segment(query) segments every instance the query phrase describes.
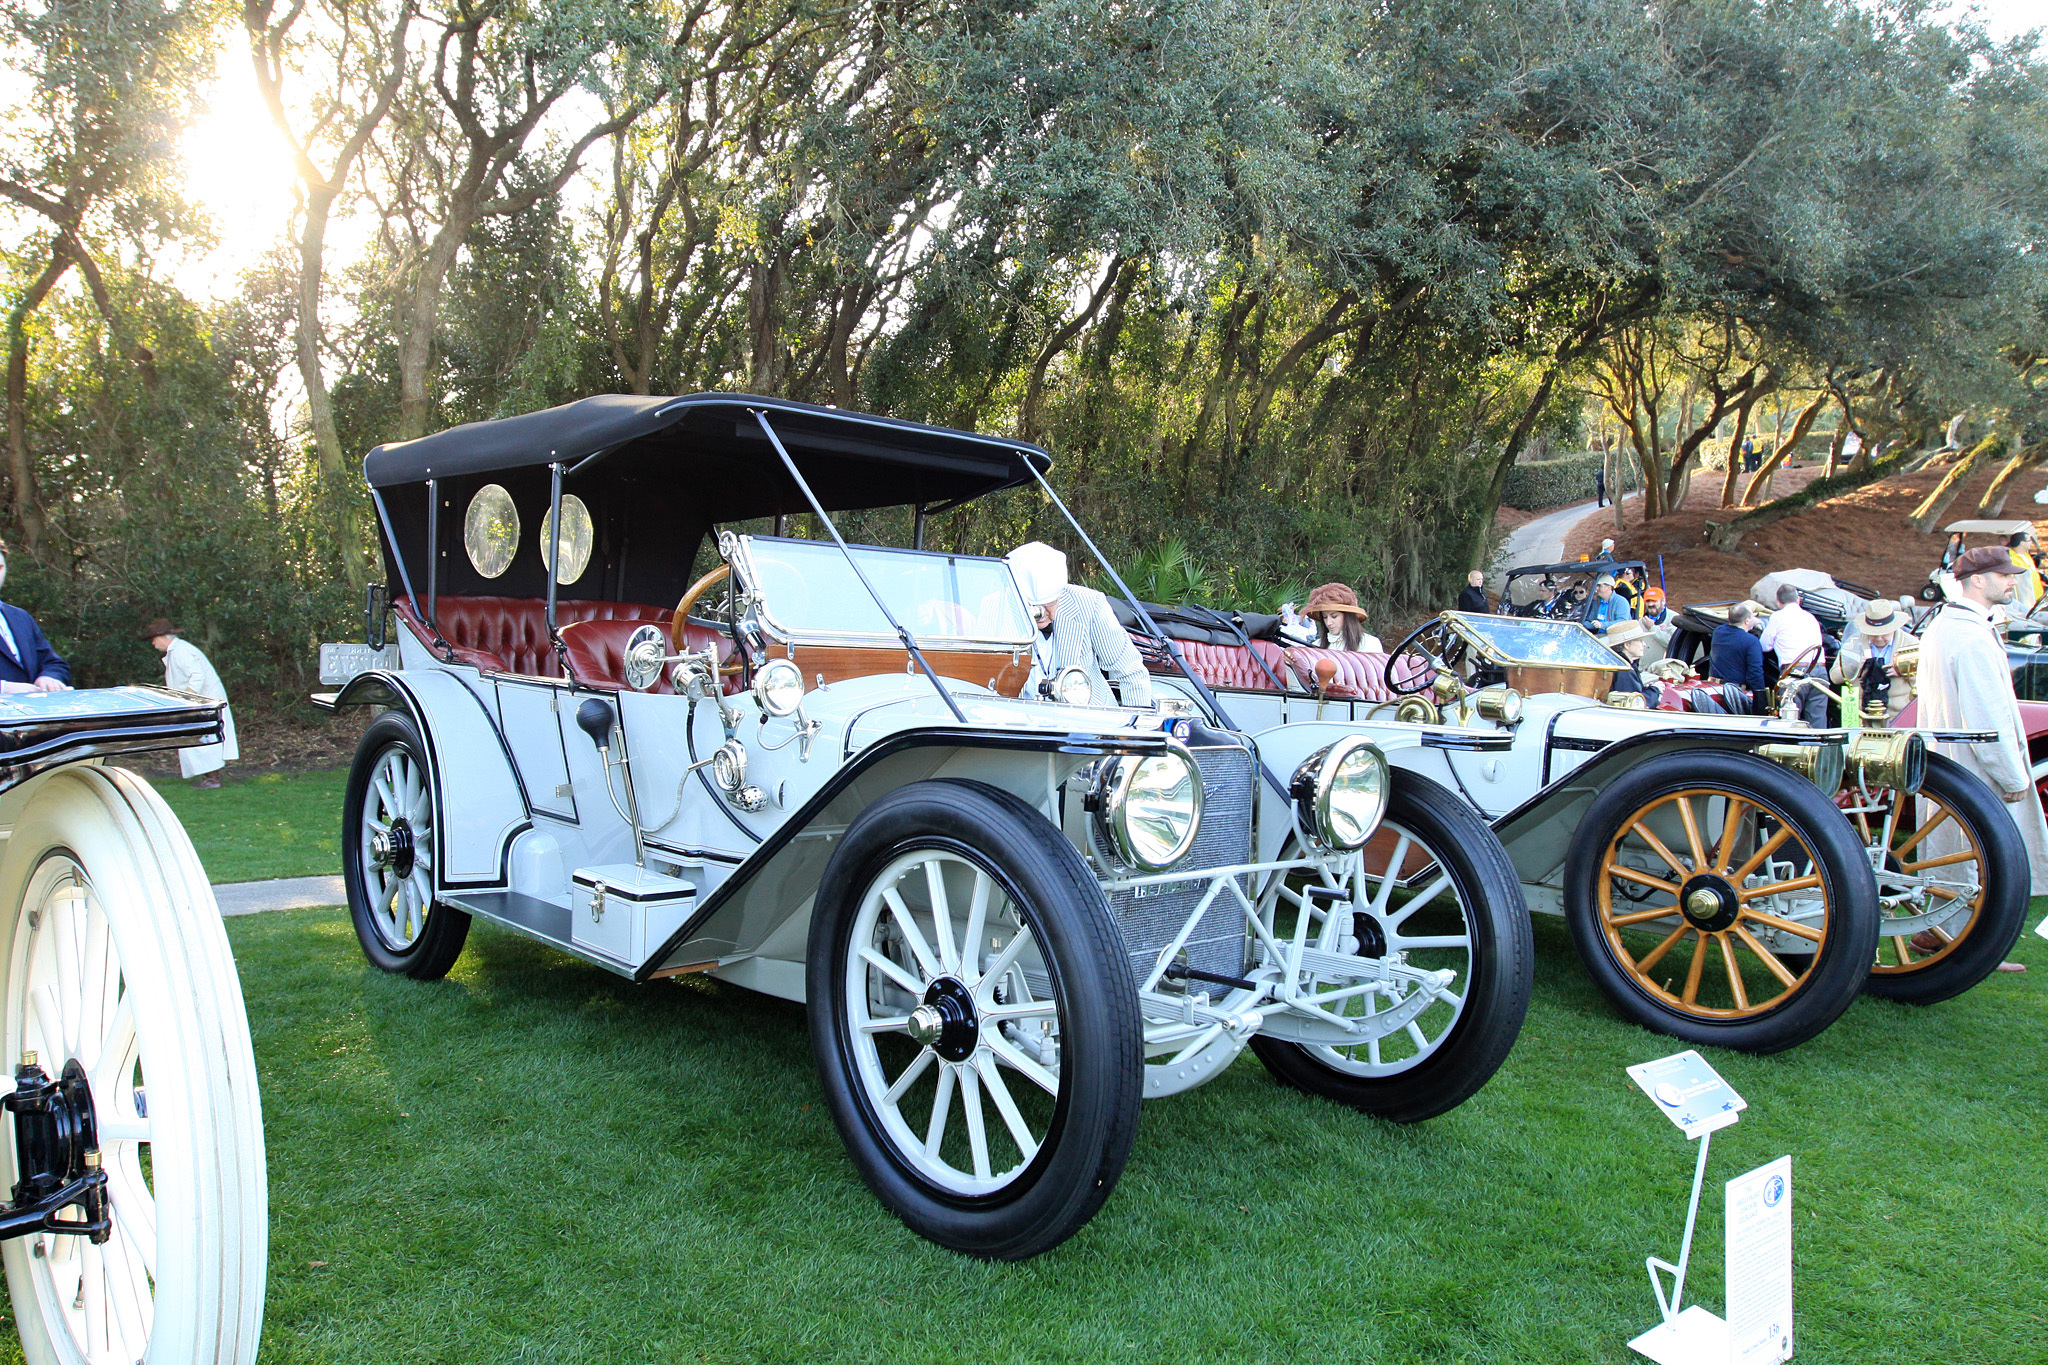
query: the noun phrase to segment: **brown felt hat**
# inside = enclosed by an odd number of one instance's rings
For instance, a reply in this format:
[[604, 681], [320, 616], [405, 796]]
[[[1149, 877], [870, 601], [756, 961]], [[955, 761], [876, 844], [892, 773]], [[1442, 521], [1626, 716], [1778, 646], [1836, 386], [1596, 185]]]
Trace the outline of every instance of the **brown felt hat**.
[[141, 629], [140, 634], [142, 638], [146, 640], [155, 638], [162, 635], [176, 635], [181, 633], [167, 618], [157, 618], [152, 620]]
[[1956, 560], [1951, 569], [1953, 576], [1960, 580], [1976, 574], [1988, 573], [2018, 574], [2021, 570], [2012, 560], [2010, 552], [2005, 546], [1992, 547], [1979, 547], [1967, 551]]
[[1318, 614], [1332, 611], [1348, 613], [1363, 619], [1368, 615], [1359, 605], [1355, 593], [1346, 585], [1333, 582], [1319, 586], [1312, 591], [1303, 610], [1303, 615], [1312, 617]]

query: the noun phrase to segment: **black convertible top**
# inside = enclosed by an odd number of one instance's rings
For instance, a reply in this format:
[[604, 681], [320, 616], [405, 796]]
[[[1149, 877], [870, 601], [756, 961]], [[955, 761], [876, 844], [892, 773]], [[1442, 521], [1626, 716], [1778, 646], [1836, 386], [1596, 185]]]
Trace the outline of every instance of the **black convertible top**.
[[1537, 573], [1547, 573], [1610, 572], [1622, 568], [1647, 569], [1646, 562], [1638, 560], [1619, 561], [1608, 559], [1525, 565], [1513, 568], [1508, 571], [1506, 578], [1511, 580]]
[[462, 425], [423, 438], [377, 446], [364, 458], [364, 476], [373, 489], [580, 461], [599, 455], [630, 462], [636, 475], [670, 478], [718, 522], [806, 510], [754, 415], [763, 412], [827, 510], [953, 502], [1032, 481], [1027, 459], [1043, 470], [1051, 465], [1046, 451], [1022, 442], [796, 402], [741, 394], [704, 393], [683, 397], [598, 395], [529, 414]]
[[[602, 600], [662, 603], [676, 601], [712, 528], [811, 510], [757, 419], [763, 414], [826, 511], [911, 507], [931, 512], [1029, 482], [1052, 462], [1044, 450], [1024, 442], [784, 400], [740, 394], [705, 393], [681, 397], [598, 395], [529, 414], [463, 425], [416, 440], [379, 445], [362, 464], [384, 527], [387, 575], [395, 593], [541, 597], [548, 587], [539, 532], [551, 505], [553, 465], [563, 467], [562, 494], [584, 505], [595, 529], [589, 568], [563, 594]], [[509, 567], [494, 578], [482, 576], [465, 550], [464, 527], [473, 499], [489, 484], [504, 490], [517, 510], [518, 550]]]

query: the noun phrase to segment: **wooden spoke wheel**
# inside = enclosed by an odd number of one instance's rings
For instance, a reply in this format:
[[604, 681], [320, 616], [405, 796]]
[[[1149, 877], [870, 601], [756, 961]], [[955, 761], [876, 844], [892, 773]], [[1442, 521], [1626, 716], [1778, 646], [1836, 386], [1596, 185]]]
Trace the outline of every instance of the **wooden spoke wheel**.
[[1876, 867], [1881, 917], [1880, 938], [1866, 992], [1922, 1005], [1948, 999], [1972, 987], [1997, 968], [2025, 925], [2031, 874], [2022, 839], [1991, 789], [1954, 760], [1930, 754], [1926, 779], [1918, 792], [1849, 793], [1846, 809]]
[[1577, 950], [1620, 1011], [1649, 1027], [1698, 1042], [1765, 1053], [1795, 1045], [1823, 1031], [1854, 999], [1874, 954], [1878, 919], [1875, 884], [1866, 856], [1849, 823], [1809, 781], [1749, 753], [1690, 753], [1651, 758], [1614, 781], [1590, 807], [1566, 864], [1566, 908]]

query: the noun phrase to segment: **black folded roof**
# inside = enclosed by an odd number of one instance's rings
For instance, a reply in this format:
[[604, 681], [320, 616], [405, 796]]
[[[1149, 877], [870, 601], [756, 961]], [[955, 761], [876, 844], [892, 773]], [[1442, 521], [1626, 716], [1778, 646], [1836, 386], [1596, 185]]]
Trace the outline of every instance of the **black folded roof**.
[[[380, 445], [369, 452], [363, 466], [367, 482], [377, 488], [580, 461], [596, 454], [640, 482], [658, 479], [690, 492], [707, 521], [721, 522], [807, 510], [754, 416], [763, 412], [827, 510], [955, 502], [1031, 481], [1027, 459], [1046, 469], [1051, 459], [1042, 449], [1017, 441], [800, 403], [748, 395], [707, 393], [681, 397], [599, 395], [530, 414], [458, 426], [417, 440]], [[613, 471], [593, 466], [588, 475], [601, 480]]]

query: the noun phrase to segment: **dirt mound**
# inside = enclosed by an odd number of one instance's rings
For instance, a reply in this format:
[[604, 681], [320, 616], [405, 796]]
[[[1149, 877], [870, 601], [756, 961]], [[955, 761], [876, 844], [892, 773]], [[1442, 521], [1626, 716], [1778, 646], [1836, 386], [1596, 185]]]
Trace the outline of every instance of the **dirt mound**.
[[[1879, 481], [1809, 508], [1746, 537], [1737, 553], [1721, 553], [1705, 547], [1705, 522], [1725, 523], [1735, 514], [1717, 506], [1719, 486], [1696, 480], [1689, 505], [1647, 524], [1632, 522], [1620, 533], [1613, 531], [1611, 508], [1581, 521], [1566, 538], [1567, 560], [1595, 552], [1603, 536], [1615, 536], [1618, 557], [1648, 561], [1654, 579], [1660, 553], [1668, 592], [1674, 603], [1723, 601], [1747, 596], [1755, 581], [1771, 571], [1792, 568], [1818, 569], [1893, 596], [1916, 592], [1938, 560], [1945, 537], [1914, 532], [1905, 518], [1947, 472], [1938, 467]], [[2014, 520], [2048, 513], [2032, 497], [2048, 483], [2048, 470], [2033, 470], [2014, 480], [2000, 517]], [[1998, 462], [1989, 462], [1965, 483], [1942, 517], [1942, 524], [1977, 517], [1977, 503], [1997, 472]], [[1774, 491], [1783, 495], [1819, 474], [1817, 466], [1797, 482], [1781, 476]]]

